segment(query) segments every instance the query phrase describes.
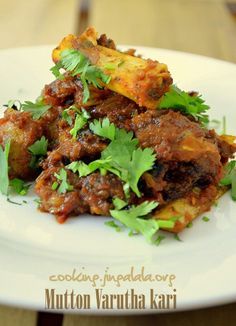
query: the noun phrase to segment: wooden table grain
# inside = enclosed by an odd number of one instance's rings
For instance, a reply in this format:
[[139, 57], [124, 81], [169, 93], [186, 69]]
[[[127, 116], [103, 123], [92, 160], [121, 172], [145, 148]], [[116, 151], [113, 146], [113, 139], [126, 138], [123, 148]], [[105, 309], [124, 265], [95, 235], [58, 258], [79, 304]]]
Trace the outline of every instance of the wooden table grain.
[[95, 26], [100, 33], [105, 32], [115, 39], [118, 44], [128, 44], [150, 46], [183, 51], [200, 54], [213, 57], [220, 59], [236, 62], [236, 24], [225, 4], [226, 1], [218, 0], [149, 0], [145, 1], [129, 0], [120, 0], [115, 2], [108, 0], [92, 0], [90, 20], [91, 24]]
[[[107, 0], [90, 0], [89, 24], [93, 24], [100, 33], [105, 32], [119, 44], [143, 45], [177, 50], [200, 54], [234, 62], [236, 62], [236, 21], [230, 13], [225, 0], [121, 0], [117, 1]], [[0, 0], [0, 48], [46, 44], [56, 44], [64, 35], [79, 30], [79, 5], [85, 0], [22, 0], [14, 1]], [[146, 316], [132, 316], [110, 317], [64, 315], [63, 326], [95, 326], [122, 325], [120, 326], [158, 324], [164, 326], [176, 325], [187, 326], [223, 325], [236, 326], [236, 303], [224, 306], [185, 312]], [[0, 326], [36, 326], [37, 312], [22, 309], [0, 306]], [[236, 0], [229, 0], [230, 3], [236, 3]]]

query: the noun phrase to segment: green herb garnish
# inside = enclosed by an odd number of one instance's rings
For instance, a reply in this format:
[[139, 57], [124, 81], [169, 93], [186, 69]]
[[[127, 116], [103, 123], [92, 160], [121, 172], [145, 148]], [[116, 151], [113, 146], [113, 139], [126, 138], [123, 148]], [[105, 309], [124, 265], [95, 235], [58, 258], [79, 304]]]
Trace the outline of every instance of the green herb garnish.
[[210, 218], [206, 216], [203, 216], [202, 219], [204, 222], [209, 222], [210, 220]]
[[67, 112], [71, 109], [69, 108], [64, 110], [63, 109], [62, 115], [62, 119], [66, 121], [68, 124], [69, 125], [71, 126], [72, 124], [72, 116]]
[[54, 173], [54, 176], [57, 178], [58, 182], [60, 185], [57, 191], [58, 191], [59, 194], [63, 194], [67, 192], [67, 191], [71, 191], [73, 190], [73, 186], [68, 183], [67, 180], [67, 173], [65, 169], [63, 168], [61, 168], [58, 174], [56, 173]]
[[193, 222], [191, 221], [185, 226], [188, 228], [192, 228], [193, 224]]
[[226, 118], [227, 117], [223, 116], [222, 121], [222, 126], [223, 124], [222, 130], [222, 134], [225, 135], [226, 133]]
[[2, 194], [6, 195], [8, 194], [9, 184], [9, 179], [8, 172], [9, 168], [8, 163], [8, 159], [10, 148], [10, 141], [9, 139], [5, 145], [5, 151], [0, 145], [0, 190]]
[[179, 236], [178, 234], [174, 234], [174, 239], [180, 242], [182, 242], [182, 241]]
[[86, 103], [88, 101], [90, 94], [88, 85], [91, 84], [97, 88], [103, 88], [103, 83], [108, 84], [111, 78], [110, 76], [103, 73], [102, 70], [95, 66], [90, 63], [89, 59], [84, 56], [79, 50], [75, 49], [67, 49], [61, 52], [61, 60], [53, 67], [50, 69], [56, 78], [62, 78], [60, 71], [61, 67], [62, 68], [69, 72], [73, 76], [79, 75], [84, 89], [83, 98], [83, 103]]
[[107, 220], [104, 224], [115, 229], [118, 233], [119, 232], [121, 231], [121, 227], [118, 225], [112, 220], [108, 221]]
[[114, 198], [113, 200], [113, 204], [116, 210], [120, 210], [129, 204], [127, 203], [123, 200], [119, 198]]
[[161, 227], [170, 228], [174, 227], [174, 222], [161, 220], [152, 219], [149, 215], [153, 209], [155, 209], [159, 203], [151, 201], [151, 202], [146, 201], [141, 204], [137, 206], [132, 206], [128, 209], [118, 210], [109, 210], [112, 217], [118, 220], [125, 226], [130, 229], [131, 233], [139, 233], [143, 234], [146, 239], [151, 243], [155, 243], [154, 236]]
[[43, 156], [47, 154], [48, 140], [44, 137], [46, 136], [42, 136], [40, 140], [35, 141], [35, 143], [28, 147], [28, 149], [33, 155], [38, 156]]
[[40, 119], [51, 107], [51, 105], [48, 105], [43, 102], [42, 98], [39, 99], [41, 100], [38, 100], [34, 103], [30, 101], [26, 101], [22, 104], [21, 109], [26, 112], [30, 112], [32, 116], [33, 119], [36, 120]]
[[28, 147], [29, 152], [33, 155], [32, 156], [29, 166], [33, 169], [37, 169], [39, 167], [39, 163], [43, 156], [44, 156], [47, 154], [48, 140], [44, 137], [46, 136], [42, 136], [40, 140], [35, 141], [35, 143]]
[[231, 185], [231, 196], [234, 201], [236, 201], [236, 160], [231, 160], [233, 161], [228, 162], [225, 167], [225, 175], [223, 179], [221, 179], [220, 184], [220, 185], [227, 186]]
[[10, 180], [10, 186], [13, 190], [15, 192], [23, 196], [27, 194], [30, 186], [30, 184], [28, 184], [24, 181], [18, 178], [13, 178], [15, 179]]
[[111, 161], [111, 157], [109, 157], [105, 159], [100, 159], [90, 162], [92, 163], [87, 164], [81, 161], [75, 161], [66, 166], [66, 168], [72, 171], [74, 172], [72, 173], [78, 173], [80, 177], [83, 177], [88, 175], [92, 173], [97, 170], [100, 170], [101, 175], [103, 173], [101, 172], [108, 171], [112, 172], [116, 174], [116, 170], [111, 168], [113, 167], [110, 165]]
[[114, 124], [110, 122], [108, 118], [105, 118], [105, 119], [98, 121], [100, 120], [95, 120], [89, 124], [89, 127], [95, 134], [108, 139], [113, 140], [114, 140], [115, 136], [116, 128]]
[[22, 106], [21, 102], [18, 100], [9, 100], [6, 106], [9, 108], [16, 108], [17, 110], [21, 110], [21, 106]]
[[163, 235], [159, 235], [155, 241], [154, 240], [155, 245], [158, 245], [156, 246], [160, 245], [160, 244], [166, 237]]
[[138, 140], [133, 137], [133, 132], [126, 132], [125, 130], [116, 128], [116, 132], [115, 137], [101, 154], [102, 159], [107, 159], [105, 158], [111, 157], [112, 160], [110, 164], [112, 168], [118, 171], [117, 175], [118, 175], [121, 180], [128, 184], [135, 194], [140, 198], [141, 194], [138, 188], [138, 182], [143, 173], [151, 169], [154, 163], [156, 158], [154, 153], [152, 149], [148, 148], [143, 149], [137, 148]]
[[82, 129], [87, 123], [87, 122], [90, 117], [89, 113], [85, 110], [82, 108], [80, 112], [76, 112], [74, 126], [70, 131], [71, 136], [72, 134], [73, 139], [76, 139], [77, 137], [78, 131]]
[[186, 114], [193, 116], [195, 120], [199, 121], [203, 124], [205, 125], [209, 123], [209, 118], [206, 112], [209, 108], [209, 106], [203, 103], [206, 102], [201, 98], [200, 94], [199, 96], [190, 96], [187, 92], [180, 90], [177, 86], [173, 85], [170, 88], [169, 92], [165, 93], [162, 100], [161, 101], [159, 107], [161, 109], [175, 109], [180, 111]]
[[59, 184], [56, 180], [55, 183], [54, 181], [51, 187], [52, 190], [56, 190], [59, 186]]

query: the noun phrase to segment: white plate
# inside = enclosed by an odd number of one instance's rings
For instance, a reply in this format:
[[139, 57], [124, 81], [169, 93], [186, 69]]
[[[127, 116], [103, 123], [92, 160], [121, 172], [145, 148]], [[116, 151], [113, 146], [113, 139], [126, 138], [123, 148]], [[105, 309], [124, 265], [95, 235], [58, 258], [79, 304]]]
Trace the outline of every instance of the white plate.
[[[69, 219], [64, 225], [57, 224], [53, 216], [38, 212], [33, 200], [35, 197], [33, 193], [25, 198], [29, 203], [19, 206], [8, 203], [4, 197], [0, 196], [1, 209], [0, 214], [0, 303], [20, 306], [37, 309], [44, 309], [45, 303], [44, 288], [55, 288], [57, 293], [72, 289], [79, 293], [90, 293], [93, 302], [90, 311], [73, 311], [79, 313], [115, 313], [115, 311], [96, 310], [94, 289], [89, 282], [49, 282], [49, 276], [53, 274], [71, 273], [74, 268], [91, 274], [98, 273], [102, 275], [108, 266], [110, 274], [128, 273], [132, 265], [137, 273], [141, 267], [145, 266], [145, 273], [166, 274], [176, 274], [176, 279], [172, 288], [165, 282], [124, 283], [119, 287], [112, 283], [104, 288], [104, 292], [118, 294], [132, 288], [137, 292], [148, 295], [150, 287], [161, 293], [172, 293], [175, 287], [177, 295], [177, 309], [182, 310], [210, 306], [234, 301], [236, 297], [236, 205], [227, 193], [221, 200], [218, 207], [214, 207], [207, 215], [211, 220], [207, 223], [198, 218], [191, 229], [187, 229], [180, 234], [182, 242], [177, 241], [170, 235], [157, 247], [147, 244], [141, 236], [128, 237], [126, 232], [118, 233], [104, 225], [104, 218], [87, 216]], [[236, 65], [200, 56], [167, 50], [138, 47], [139, 54], [167, 63], [175, 82], [183, 89], [200, 91], [211, 107], [210, 116], [220, 120], [224, 114], [227, 119], [227, 133], [236, 134], [236, 94], [235, 90], [236, 80]], [[0, 52], [0, 103], [4, 104], [10, 99], [31, 100], [35, 99], [44, 85], [53, 79], [49, 69], [52, 65], [50, 57], [52, 46], [39, 47], [4, 50]], [[155, 310], [150, 312], [147, 297], [147, 309], [137, 311], [123, 310], [118, 313], [136, 313], [159, 312]], [[22, 197], [15, 197], [15, 201], [22, 202]], [[99, 281], [96, 288], [101, 288]]]

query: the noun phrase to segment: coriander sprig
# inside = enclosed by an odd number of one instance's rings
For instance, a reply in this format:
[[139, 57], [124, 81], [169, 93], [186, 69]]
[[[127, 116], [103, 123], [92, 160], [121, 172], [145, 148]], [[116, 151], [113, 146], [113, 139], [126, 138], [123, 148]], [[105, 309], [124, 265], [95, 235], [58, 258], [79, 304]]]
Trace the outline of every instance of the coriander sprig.
[[196, 121], [200, 121], [203, 125], [207, 125], [209, 122], [209, 118], [207, 114], [206, 113], [207, 110], [209, 110], [209, 106], [205, 104], [204, 105], [205, 101], [201, 98], [201, 95], [195, 96], [196, 95], [190, 96], [187, 92], [180, 90], [177, 86], [173, 85], [172, 85], [167, 93], [165, 93], [160, 103], [159, 108], [162, 109], [173, 109], [178, 110], [184, 113], [185, 114], [192, 116]]
[[39, 165], [39, 160], [40, 162], [41, 158], [47, 154], [48, 140], [44, 137], [46, 136], [42, 136], [40, 140], [35, 141], [32, 145], [28, 147], [28, 151], [32, 154], [32, 157], [29, 166], [34, 169], [37, 169]]
[[22, 102], [18, 100], [9, 100], [7, 104], [5, 105], [6, 107], [14, 109], [18, 111], [22, 111], [29, 112], [34, 120], [37, 120], [41, 118], [51, 107], [51, 105], [46, 104], [42, 96], [39, 96], [35, 102], [29, 101], [25, 101], [24, 103], [20, 103]]
[[82, 107], [81, 111], [77, 110], [77, 112], [75, 114], [75, 120], [73, 128], [70, 131], [71, 136], [72, 134], [73, 139], [76, 139], [79, 129], [80, 130], [87, 124], [88, 120], [90, 117], [89, 113], [84, 109]]
[[63, 194], [67, 192], [67, 191], [71, 191], [73, 190], [73, 186], [68, 183], [67, 178], [67, 173], [65, 169], [63, 168], [61, 168], [59, 172], [60, 173], [54, 173], [54, 175], [58, 181], [54, 182], [52, 186], [52, 190], [56, 190], [58, 187], [58, 192], [59, 194]]
[[154, 238], [160, 228], [173, 228], [175, 223], [174, 221], [166, 220], [159, 220], [150, 218], [149, 214], [158, 206], [158, 203], [153, 201], [146, 201], [141, 204], [136, 206], [132, 206], [128, 209], [118, 209], [110, 210], [110, 213], [113, 218], [117, 220], [130, 230], [131, 234], [138, 233], [143, 234], [147, 241], [158, 245], [162, 239], [159, 238], [155, 239]]
[[10, 141], [9, 139], [5, 145], [5, 149], [3, 150], [4, 149], [0, 146], [0, 186], [0, 190], [2, 194], [7, 195], [8, 195], [9, 183], [8, 169], [9, 170], [8, 160], [10, 148]]
[[75, 49], [66, 49], [61, 52], [61, 58], [59, 62], [55, 66], [50, 69], [56, 78], [63, 78], [63, 76], [59, 70], [63, 68], [73, 76], [79, 75], [83, 86], [83, 103], [87, 102], [90, 96], [90, 93], [88, 85], [91, 84], [97, 88], [103, 88], [103, 84], [107, 84], [111, 81], [111, 76], [104, 74], [101, 69], [91, 64], [88, 58], [85, 57], [79, 50]]
[[227, 186], [231, 185], [231, 195], [232, 199], [236, 201], [236, 160], [231, 160], [233, 161], [228, 162], [225, 167], [225, 175], [223, 179], [221, 179], [220, 184], [220, 185]]
[[34, 102], [36, 103], [29, 101], [25, 101], [21, 106], [22, 111], [28, 112], [31, 113], [33, 119], [36, 120], [40, 119], [51, 107], [51, 105], [48, 105], [43, 102], [43, 100], [39, 100], [39, 101]]
[[18, 178], [13, 178], [15, 179], [10, 180], [10, 182], [9, 184], [13, 191], [18, 194], [22, 196], [25, 196], [27, 194], [30, 187], [30, 184], [25, 182], [25, 181]]

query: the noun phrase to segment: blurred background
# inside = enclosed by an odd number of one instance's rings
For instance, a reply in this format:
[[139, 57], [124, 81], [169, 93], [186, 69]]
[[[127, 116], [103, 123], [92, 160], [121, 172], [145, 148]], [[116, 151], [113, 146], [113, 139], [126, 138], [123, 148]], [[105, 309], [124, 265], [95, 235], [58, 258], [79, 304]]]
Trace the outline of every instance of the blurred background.
[[[87, 26], [92, 25], [101, 33], [105, 33], [115, 40], [116, 44], [143, 45], [196, 53], [221, 59], [236, 62], [236, 0], [106, 0], [20, 0], [16, 1], [0, 0], [0, 48], [7, 48], [48, 44], [56, 45], [65, 34], [82, 32]], [[194, 326], [214, 324], [215, 325], [235, 325], [235, 304], [198, 311], [166, 315], [131, 317], [106, 317], [66, 316], [58, 315], [38, 314], [37, 312], [0, 306], [0, 326], [48, 326], [61, 325], [65, 326], [84, 325], [140, 325], [159, 324], [165, 326], [173, 325]]]
[[0, 0], [0, 48], [47, 44], [57, 44], [62, 37], [69, 33], [80, 33], [86, 26], [91, 25], [95, 26], [99, 33], [106, 33], [119, 44], [126, 44], [141, 45], [165, 48], [196, 53], [236, 62], [236, 0], [121, 0], [117, 1], [107, 0], [24, 0], [14, 1]]

